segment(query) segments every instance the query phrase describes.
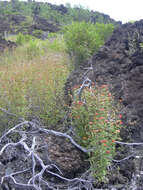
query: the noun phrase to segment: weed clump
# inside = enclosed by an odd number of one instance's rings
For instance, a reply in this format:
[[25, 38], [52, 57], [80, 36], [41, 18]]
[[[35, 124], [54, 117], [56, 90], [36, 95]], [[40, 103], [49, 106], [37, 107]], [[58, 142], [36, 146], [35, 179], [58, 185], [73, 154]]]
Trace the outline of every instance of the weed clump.
[[115, 27], [111, 24], [103, 24], [99, 23], [93, 24], [89, 22], [81, 21], [83, 22], [71, 22], [73, 23], [63, 27], [64, 37], [67, 47], [67, 49], [68, 53], [74, 56], [75, 60], [74, 59], [75, 63], [76, 66], [80, 66], [91, 56], [100, 48], [112, 33], [114, 28]]
[[[117, 115], [118, 111], [113, 104], [113, 98], [111, 94], [108, 89], [108, 85], [104, 85], [100, 87], [96, 87], [88, 88], [84, 89], [84, 100], [80, 101], [76, 98], [74, 98], [72, 103], [70, 116], [72, 121], [72, 125], [74, 126], [79, 138], [78, 140], [81, 145], [89, 149], [94, 149], [89, 154], [89, 159], [91, 166], [91, 171], [93, 175], [96, 179], [101, 182], [106, 180], [106, 177], [108, 173], [108, 167], [111, 163], [113, 158], [115, 155], [115, 148], [116, 146], [115, 141], [120, 139], [120, 130], [122, 126], [122, 122], [121, 119], [122, 115]], [[78, 89], [74, 87], [74, 95], [76, 95]]]

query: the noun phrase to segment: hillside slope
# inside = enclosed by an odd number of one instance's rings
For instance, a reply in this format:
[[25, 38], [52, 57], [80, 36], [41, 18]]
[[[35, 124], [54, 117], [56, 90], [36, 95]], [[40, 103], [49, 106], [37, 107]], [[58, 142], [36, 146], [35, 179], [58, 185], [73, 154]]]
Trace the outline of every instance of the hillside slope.
[[14, 34], [20, 32], [25, 33], [32, 34], [33, 30], [40, 34], [39, 35], [44, 32], [55, 32], [60, 29], [60, 27], [66, 24], [70, 24], [73, 21], [83, 21], [95, 23], [97, 22], [102, 23], [111, 23], [117, 26], [121, 25], [121, 22], [117, 22], [109, 16], [95, 11], [90, 11], [80, 6], [79, 7], [71, 8], [71, 6], [55, 5], [48, 3], [37, 2], [31, 1], [26, 2], [18, 1], [6, 2], [8, 1], [1, 1], [0, 4], [0, 34], [3, 35], [7, 33], [11, 33]]

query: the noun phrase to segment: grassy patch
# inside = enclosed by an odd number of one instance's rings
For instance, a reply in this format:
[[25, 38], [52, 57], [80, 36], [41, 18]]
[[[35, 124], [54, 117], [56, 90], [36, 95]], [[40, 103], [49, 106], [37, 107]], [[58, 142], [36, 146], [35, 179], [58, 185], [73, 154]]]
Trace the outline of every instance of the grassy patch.
[[[26, 42], [11, 52], [7, 51], [0, 57], [1, 61], [0, 68], [0, 89], [1, 93], [0, 100], [0, 107], [7, 110], [9, 112], [17, 115], [17, 118], [22, 117], [26, 119], [33, 117], [37, 117], [43, 120], [45, 124], [53, 126], [65, 115], [64, 106], [63, 90], [65, 82], [69, 72], [68, 68], [66, 64], [67, 60], [67, 57], [63, 50], [57, 51], [58, 48], [59, 50], [60, 42], [57, 46], [51, 42], [51, 47], [46, 41], [36, 40]], [[4, 113], [0, 111], [0, 118], [4, 117]], [[4, 120], [3, 123], [7, 123]]]

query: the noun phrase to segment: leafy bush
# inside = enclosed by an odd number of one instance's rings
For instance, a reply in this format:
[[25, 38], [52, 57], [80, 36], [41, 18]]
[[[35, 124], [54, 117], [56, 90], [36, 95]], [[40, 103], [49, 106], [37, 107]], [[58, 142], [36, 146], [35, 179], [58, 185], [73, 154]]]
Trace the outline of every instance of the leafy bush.
[[105, 40], [110, 36], [113, 31], [113, 27], [114, 28], [112, 24], [101, 24], [97, 23], [96, 25], [89, 23], [87, 23], [83, 21], [84, 22], [72, 22], [72, 24], [65, 26], [63, 29], [65, 41], [67, 45], [68, 51], [71, 54], [75, 56], [75, 61], [77, 66], [80, 65], [81, 65], [96, 51], [103, 45]]
[[38, 42], [38, 40], [34, 39], [36, 40], [30, 40], [26, 47], [26, 57], [27, 55], [29, 59], [31, 59], [35, 56], [37, 56], [41, 54], [42, 53], [42, 49], [40, 49]]
[[54, 34], [54, 33], [49, 36], [53, 36], [49, 38], [50, 39], [45, 40], [45, 44], [44, 48], [46, 49], [46, 48], [51, 50], [61, 52], [65, 52], [67, 48], [66, 47], [65, 41], [64, 40], [62, 36], [60, 35]]
[[19, 33], [16, 37], [16, 42], [18, 45], [22, 45], [27, 42], [28, 42], [33, 39], [33, 37], [29, 35], [25, 35], [21, 33]]
[[[79, 102], [77, 98], [74, 98], [71, 108], [71, 114], [70, 116], [72, 120], [72, 124], [75, 128], [76, 131], [80, 138], [78, 140], [80, 144], [89, 149], [94, 149], [89, 155], [89, 160], [91, 165], [91, 169], [92, 173], [98, 181], [105, 181], [108, 171], [108, 167], [111, 163], [113, 158], [115, 155], [115, 140], [120, 139], [119, 135], [122, 124], [121, 119], [122, 115], [117, 115], [118, 110], [116, 110], [113, 104], [113, 99], [111, 93], [110, 94], [107, 86], [103, 85], [103, 86], [90, 89], [84, 89], [84, 96], [85, 100]], [[77, 93], [78, 88], [74, 88], [74, 97]]]
[[41, 38], [43, 34], [43, 31], [41, 30], [34, 30], [32, 33], [32, 35], [38, 38]]

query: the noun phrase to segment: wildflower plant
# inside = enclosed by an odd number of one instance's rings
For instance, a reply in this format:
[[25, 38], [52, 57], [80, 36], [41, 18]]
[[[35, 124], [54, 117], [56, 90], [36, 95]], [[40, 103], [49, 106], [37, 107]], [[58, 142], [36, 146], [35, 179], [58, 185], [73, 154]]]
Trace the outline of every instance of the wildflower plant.
[[92, 85], [92, 88], [85, 88], [82, 95], [85, 98], [81, 100], [83, 101], [79, 101], [76, 95], [78, 91], [78, 88], [73, 88], [74, 96], [73, 102], [71, 107], [71, 111], [72, 125], [74, 126], [77, 133], [80, 139], [78, 139], [80, 144], [89, 149], [92, 149], [93, 151], [89, 153], [89, 160], [91, 165], [91, 169], [92, 173], [98, 181], [105, 181], [106, 177], [108, 173], [108, 167], [111, 163], [113, 158], [115, 155], [115, 150], [116, 146], [115, 141], [120, 139], [120, 130], [122, 126], [122, 122], [121, 119], [122, 115], [117, 115], [118, 111], [113, 104], [113, 98], [109, 90], [107, 85], [102, 85], [104, 86], [99, 87]]

